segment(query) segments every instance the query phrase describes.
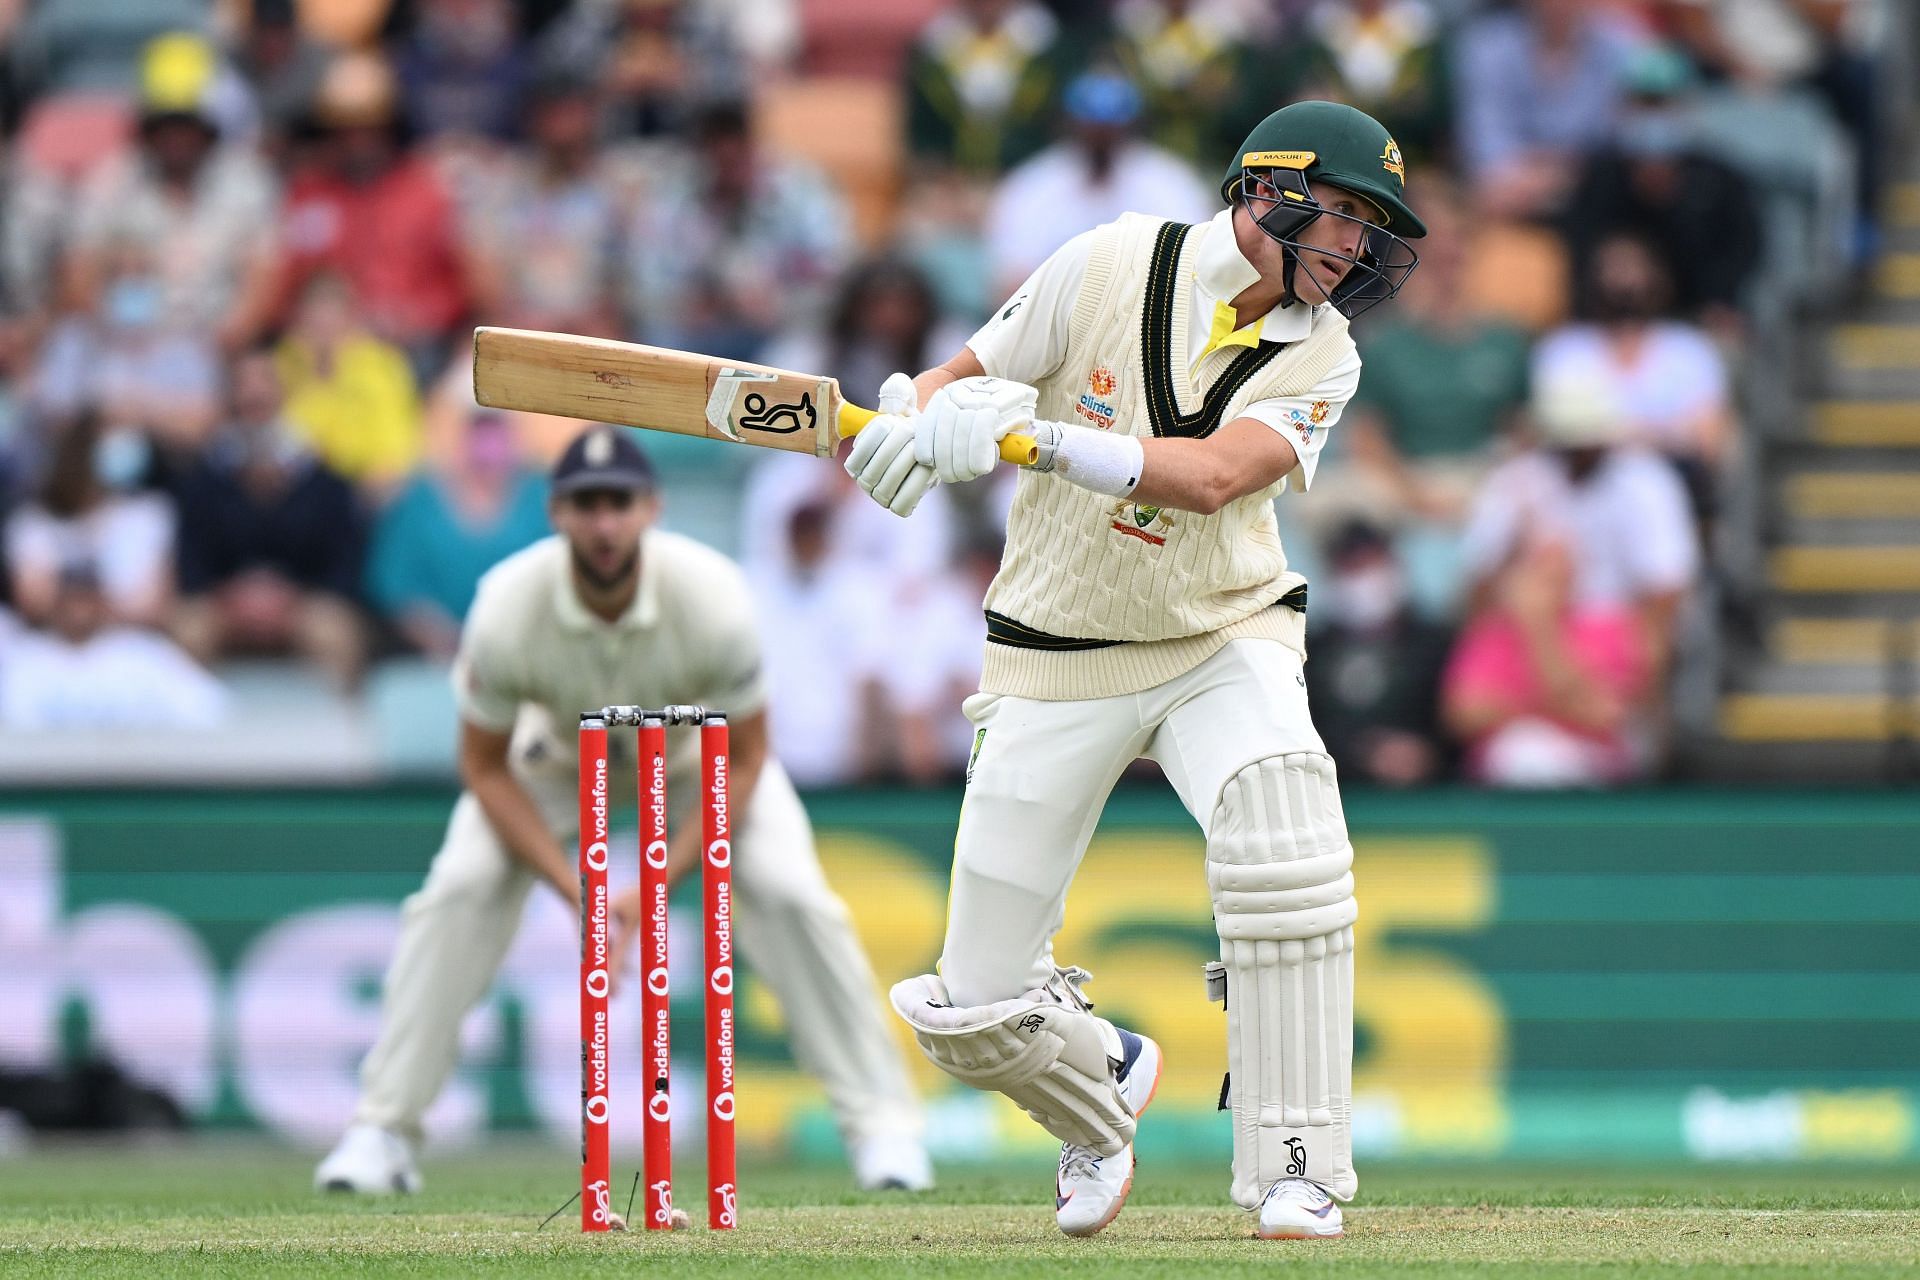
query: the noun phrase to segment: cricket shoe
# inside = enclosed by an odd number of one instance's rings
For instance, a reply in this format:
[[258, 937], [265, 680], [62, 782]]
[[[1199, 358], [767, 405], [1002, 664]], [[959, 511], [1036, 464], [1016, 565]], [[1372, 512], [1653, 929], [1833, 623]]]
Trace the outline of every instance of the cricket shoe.
[[1337, 1238], [1343, 1235], [1342, 1213], [1337, 1203], [1320, 1185], [1303, 1178], [1286, 1178], [1278, 1181], [1269, 1189], [1259, 1208], [1258, 1235], [1264, 1239], [1322, 1239]]
[[414, 1161], [411, 1146], [404, 1138], [373, 1125], [355, 1124], [348, 1129], [334, 1149], [317, 1167], [314, 1180], [316, 1190], [376, 1195], [417, 1193], [421, 1188], [422, 1180]]
[[[1113, 1156], [1104, 1157], [1086, 1147], [1063, 1143], [1056, 1181], [1056, 1223], [1064, 1234], [1083, 1238], [1098, 1233], [1116, 1218], [1125, 1204], [1133, 1180], [1134, 1158], [1131, 1143]], [[1161, 1051], [1154, 1041], [1117, 1027], [1125, 1056], [1116, 1078], [1123, 1101], [1136, 1118], [1144, 1112], [1156, 1092], [1162, 1065]]]
[[926, 1149], [916, 1137], [895, 1133], [883, 1133], [859, 1140], [852, 1146], [851, 1159], [857, 1186], [864, 1191], [895, 1190], [913, 1192], [930, 1191], [934, 1185], [934, 1174]]

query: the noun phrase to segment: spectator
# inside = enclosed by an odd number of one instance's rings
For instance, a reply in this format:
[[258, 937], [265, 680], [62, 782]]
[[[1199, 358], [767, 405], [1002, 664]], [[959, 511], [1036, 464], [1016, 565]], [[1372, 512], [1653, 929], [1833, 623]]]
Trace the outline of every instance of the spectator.
[[275, 361], [286, 398], [284, 416], [331, 471], [382, 494], [390, 492], [416, 464], [421, 449], [421, 412], [415, 381], [403, 352], [369, 333], [359, 322], [348, 283], [340, 276], [323, 272], [311, 277], [297, 306], [287, 335], [275, 352]]
[[1467, 292], [1467, 225], [1446, 198], [1425, 201], [1432, 214], [1419, 268], [1409, 278], [1396, 307], [1360, 336], [1366, 372], [1344, 424], [1350, 463], [1322, 480], [1321, 505], [1333, 512], [1352, 511], [1402, 537], [1402, 552], [1416, 564], [1416, 596], [1428, 611], [1452, 612], [1457, 587], [1459, 531], [1472, 498], [1498, 459], [1527, 395], [1529, 346], [1525, 335], [1509, 324], [1476, 312]]
[[467, 419], [465, 434], [450, 467], [417, 475], [379, 518], [372, 535], [367, 577], [368, 595], [383, 616], [411, 647], [430, 657], [450, 660], [456, 650], [461, 625], [482, 574], [502, 559], [548, 533], [545, 479], [520, 461], [509, 419], [494, 411], [475, 408]]
[[1493, 577], [1486, 602], [1468, 622], [1445, 675], [1444, 713], [1448, 726], [1467, 751], [1466, 777], [1481, 784], [1508, 787], [1613, 786], [1645, 775], [1649, 763], [1636, 715], [1657, 685], [1633, 612], [1614, 606], [1577, 606], [1574, 593], [1575, 564], [1565, 545], [1544, 540], [1526, 546]]
[[502, 141], [510, 140], [518, 131], [521, 93], [527, 74], [526, 60], [517, 43], [516, 16], [510, 0], [420, 0], [412, 30], [401, 46], [395, 63], [409, 120], [425, 135], [483, 136]]
[[1113, 11], [1114, 35], [1107, 49], [1145, 98], [1146, 133], [1152, 142], [1209, 171], [1246, 135], [1245, 116], [1263, 117], [1271, 108], [1266, 95], [1245, 93], [1253, 62], [1266, 71], [1264, 60], [1247, 49], [1251, 39], [1245, 6], [1230, 0], [1122, 0]]
[[930, 23], [910, 51], [907, 69], [907, 134], [910, 153], [928, 168], [951, 168], [988, 180], [1039, 151], [1046, 143], [1059, 78], [1053, 53], [1058, 31], [1054, 17], [1032, 0], [958, 0]]
[[62, 569], [53, 588], [47, 631], [16, 633], [0, 654], [0, 726], [10, 731], [133, 728], [209, 728], [225, 716], [226, 696], [221, 686], [161, 634], [117, 624], [96, 568], [82, 561]]
[[1544, 545], [1559, 546], [1570, 562], [1569, 607], [1576, 616], [1629, 617], [1650, 678], [1658, 682], [1668, 667], [1677, 614], [1696, 583], [1701, 555], [1684, 488], [1672, 468], [1654, 453], [1629, 442], [1625, 406], [1616, 387], [1585, 372], [1562, 370], [1536, 380], [1530, 403], [1542, 444], [1493, 470], [1476, 501], [1465, 536], [1465, 558], [1474, 582], [1475, 616], [1485, 613], [1502, 594], [1504, 571]]
[[1886, 155], [1897, 145], [1890, 142], [1881, 65], [1888, 55], [1875, 48], [1876, 37], [1885, 38], [1877, 0], [1660, 0], [1659, 8], [1694, 54], [1715, 73], [1759, 94], [1796, 86], [1810, 90], [1820, 97], [1852, 141], [1857, 217], [1854, 251], [1857, 261], [1868, 261], [1878, 250], [1877, 216], [1887, 174]]
[[284, 417], [282, 393], [271, 355], [257, 350], [239, 357], [232, 370], [231, 416], [222, 434], [180, 489], [179, 580], [184, 597], [174, 612], [174, 634], [183, 646], [202, 664], [236, 653], [296, 654], [320, 665], [343, 689], [355, 686], [365, 660], [366, 640], [353, 600], [362, 570], [360, 519], [350, 485], [313, 456]]
[[[1643, 237], [1655, 246], [1666, 274], [1674, 281], [1677, 309], [1729, 337], [1742, 330], [1738, 311], [1762, 254], [1760, 211], [1744, 176], [1691, 140], [1684, 97], [1692, 73], [1683, 56], [1670, 48], [1653, 48], [1635, 56], [1630, 74], [1631, 96], [1621, 116], [1615, 141], [1587, 161], [1568, 209], [1568, 224], [1577, 278], [1591, 279], [1594, 250], [1609, 235], [1625, 232]], [[1591, 311], [1592, 298], [1577, 297], [1579, 309]]]
[[344, 275], [376, 334], [404, 349], [417, 377], [428, 378], [443, 365], [451, 337], [470, 307], [470, 265], [460, 240], [450, 196], [425, 161], [403, 149], [393, 73], [378, 56], [358, 53], [340, 56], [327, 69], [314, 110], [325, 133], [317, 167], [295, 178], [289, 188], [284, 225], [288, 270], [282, 305], [296, 298], [313, 275], [324, 270]]
[[1622, 76], [1632, 45], [1608, 13], [1577, 0], [1524, 0], [1516, 9], [1491, 13], [1471, 21], [1459, 35], [1456, 52], [1457, 142], [1473, 194], [1488, 211], [1503, 217], [1533, 217], [1551, 215], [1563, 207], [1580, 157], [1609, 138], [1622, 97]]
[[65, 284], [60, 275], [63, 247], [70, 231], [70, 197], [64, 184], [54, 175], [35, 169], [18, 148], [0, 148], [0, 357], [9, 363], [0, 366], [0, 373], [16, 373], [29, 362], [34, 347], [50, 322]]
[[1344, 777], [1385, 786], [1412, 786], [1434, 781], [1445, 772], [1446, 752], [1438, 721], [1440, 679], [1451, 638], [1447, 629], [1418, 617], [1404, 571], [1384, 530], [1356, 521], [1339, 530], [1329, 549], [1326, 570], [1313, 589], [1311, 647], [1316, 678], [1309, 685], [1312, 719]]
[[1306, 16], [1301, 28], [1281, 43], [1273, 63], [1262, 62], [1249, 73], [1273, 76], [1281, 86], [1279, 94], [1248, 95], [1251, 119], [1235, 120], [1235, 141], [1263, 115], [1289, 98], [1329, 98], [1362, 108], [1387, 127], [1409, 162], [1422, 167], [1449, 150], [1453, 100], [1441, 18], [1428, 0], [1319, 0]]
[[19, 507], [6, 519], [4, 540], [11, 598], [22, 617], [33, 625], [47, 625], [53, 614], [61, 572], [70, 565], [85, 564], [92, 568], [108, 609], [108, 623], [148, 627], [162, 622], [172, 601], [175, 516], [171, 503], [159, 494], [134, 490], [147, 461], [144, 440], [123, 427], [103, 435], [94, 416], [85, 414], [65, 424], [55, 435], [45, 477], [36, 499]]
[[849, 221], [842, 201], [823, 173], [802, 162], [755, 149], [745, 104], [731, 103], [706, 110], [696, 126], [692, 161], [661, 177], [657, 188], [641, 205], [628, 238], [631, 299], [637, 310], [634, 324], [644, 341], [726, 357], [752, 359], [771, 335], [786, 326], [816, 318], [829, 284], [845, 264], [850, 250]]
[[169, 453], [188, 453], [202, 445], [218, 415], [220, 362], [210, 334], [168, 324], [164, 285], [153, 249], [140, 240], [123, 238], [104, 248], [100, 257], [101, 284], [97, 311], [72, 315], [55, 325], [41, 349], [31, 399], [44, 416], [71, 417], [89, 406], [97, 406], [104, 422], [142, 430]]
[[619, 337], [622, 333], [614, 289], [625, 217], [641, 198], [641, 188], [634, 167], [611, 156], [600, 145], [596, 98], [591, 88], [567, 78], [553, 77], [533, 85], [527, 119], [530, 147], [510, 157], [505, 170], [486, 185], [476, 216], [476, 250], [492, 301], [487, 313], [512, 326]]
[[234, 52], [236, 68], [246, 80], [259, 108], [267, 150], [277, 154], [302, 122], [319, 89], [329, 61], [325, 46], [301, 26], [296, 13], [296, 0], [251, 0], [248, 19], [241, 31]]
[[[743, 52], [742, 34], [761, 24], [730, 20], [725, 6], [704, 0], [582, 0], [543, 35], [536, 60], [543, 78], [564, 79], [591, 89], [604, 108], [608, 137], [655, 138], [684, 136], [708, 107], [744, 99], [755, 81]], [[761, 5], [779, 21], [786, 5]], [[756, 6], [739, 5], [743, 14]]]
[[237, 350], [258, 334], [272, 307], [275, 282], [277, 193], [274, 179], [259, 156], [246, 144], [223, 140], [211, 106], [217, 68], [214, 50], [197, 37], [177, 33], [153, 42], [146, 53], [137, 149], [105, 162], [91, 177], [74, 213], [73, 296], [86, 309], [98, 305], [115, 250], [130, 243], [144, 245], [161, 291], [160, 308], [167, 327], [213, 338], [226, 350]]
[[943, 320], [929, 279], [916, 267], [889, 257], [877, 257], [858, 263], [842, 276], [823, 327], [805, 326], [785, 334], [767, 353], [767, 362], [783, 368], [824, 372], [837, 377], [847, 398], [869, 407], [876, 403], [881, 383], [895, 371], [919, 372], [952, 357], [972, 334], [969, 328]]
[[[762, 560], [752, 578], [764, 644], [772, 749], [801, 787], [842, 785], [867, 778], [877, 771], [887, 746], [877, 681], [880, 647], [887, 633], [880, 599], [862, 575], [830, 558], [829, 527], [836, 513], [826, 502], [807, 502], [793, 509], [786, 519], [784, 556]], [[806, 646], [792, 643], [795, 636], [835, 636], [835, 661], [823, 666]]]
[[987, 218], [986, 237], [997, 296], [1009, 297], [1038, 265], [1070, 238], [1130, 212], [1153, 214], [1183, 222], [1202, 223], [1212, 216], [1221, 201], [1182, 159], [1132, 135], [1144, 104], [1133, 83], [1115, 72], [1091, 71], [1080, 75], [1067, 86], [1062, 103], [1069, 135], [1008, 173], [997, 189]]
[[914, 653], [913, 662], [880, 662], [879, 677], [886, 699], [895, 745], [892, 756], [899, 774], [913, 784], [930, 784], [962, 775], [974, 744], [974, 729], [961, 711], [961, 704], [979, 688], [987, 632], [983, 604], [987, 587], [1000, 566], [1001, 538], [997, 530], [992, 537], [967, 538], [953, 567], [929, 584], [925, 599], [906, 616], [911, 629], [896, 635], [893, 650]]
[[1672, 295], [1669, 281], [1652, 248], [1637, 237], [1618, 234], [1599, 243], [1594, 254], [1589, 287], [1594, 321], [1565, 328], [1545, 338], [1535, 353], [1536, 376], [1542, 381], [1589, 381], [1612, 386], [1624, 411], [1622, 424], [1626, 440], [1655, 449], [1673, 461], [1685, 481], [1695, 509], [1704, 515], [1711, 512], [1714, 476], [1729, 457], [1738, 431], [1724, 358], [1712, 340], [1699, 327], [1671, 317]]

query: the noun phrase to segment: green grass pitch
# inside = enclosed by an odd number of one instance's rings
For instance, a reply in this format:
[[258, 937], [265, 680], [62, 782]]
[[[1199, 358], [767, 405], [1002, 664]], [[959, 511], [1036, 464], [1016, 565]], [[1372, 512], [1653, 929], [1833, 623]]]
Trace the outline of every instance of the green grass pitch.
[[[1920, 1171], [1908, 1169], [1624, 1168], [1364, 1165], [1365, 1195], [1349, 1212], [1347, 1239], [1320, 1244], [1252, 1240], [1250, 1218], [1225, 1206], [1223, 1170], [1163, 1165], [1141, 1167], [1131, 1202], [1117, 1223], [1092, 1241], [1065, 1240], [1052, 1227], [1048, 1163], [945, 1170], [941, 1190], [926, 1198], [857, 1194], [842, 1169], [746, 1163], [740, 1231], [581, 1236], [571, 1209], [542, 1229], [539, 1221], [570, 1192], [576, 1172], [564, 1151], [513, 1147], [430, 1161], [426, 1194], [403, 1201], [360, 1202], [311, 1194], [309, 1158], [260, 1145], [208, 1143], [175, 1147], [38, 1149], [0, 1163], [0, 1275], [250, 1276], [417, 1275], [589, 1276], [614, 1270], [651, 1276], [1036, 1277], [1371, 1275], [1396, 1277], [1758, 1277], [1911, 1276], [1920, 1273]], [[701, 1221], [695, 1162], [682, 1168], [681, 1202]], [[631, 1163], [617, 1177], [616, 1207], [624, 1207]]]

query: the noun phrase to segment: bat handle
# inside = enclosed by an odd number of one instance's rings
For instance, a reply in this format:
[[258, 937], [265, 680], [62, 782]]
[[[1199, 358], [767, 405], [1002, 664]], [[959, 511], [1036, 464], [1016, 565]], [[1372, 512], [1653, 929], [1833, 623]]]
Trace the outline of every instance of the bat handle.
[[[1005, 462], [1018, 466], [1030, 466], [1038, 459], [1038, 447], [1033, 438], [1024, 434], [1010, 433], [999, 441], [999, 455]], [[838, 435], [843, 438], [851, 438], [878, 416], [876, 411], [849, 403], [842, 403], [838, 416]]]

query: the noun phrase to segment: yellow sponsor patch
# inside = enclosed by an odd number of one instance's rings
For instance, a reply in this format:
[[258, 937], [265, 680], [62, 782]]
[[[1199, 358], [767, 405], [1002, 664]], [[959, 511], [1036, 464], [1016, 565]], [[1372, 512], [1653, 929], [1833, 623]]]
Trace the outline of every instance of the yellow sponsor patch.
[[1305, 170], [1316, 158], [1316, 153], [1309, 151], [1258, 151], [1245, 153], [1242, 159], [1242, 166], [1247, 168], [1262, 167], [1296, 170]]

